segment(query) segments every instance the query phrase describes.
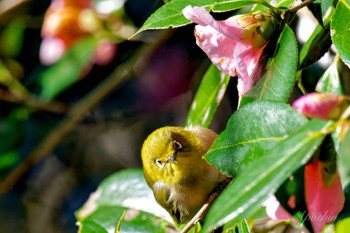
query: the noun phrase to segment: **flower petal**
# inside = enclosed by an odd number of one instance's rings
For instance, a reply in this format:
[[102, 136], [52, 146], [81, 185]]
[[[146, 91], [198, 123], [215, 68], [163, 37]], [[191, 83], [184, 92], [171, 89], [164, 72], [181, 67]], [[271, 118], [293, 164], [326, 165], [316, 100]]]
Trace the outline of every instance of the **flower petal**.
[[240, 95], [244, 95], [246, 93], [258, 82], [261, 76], [259, 71], [259, 75], [256, 75], [257, 71], [259, 67], [259, 60], [263, 51], [265, 46], [261, 47], [262, 48], [255, 49], [250, 46], [244, 45], [246, 44], [237, 43], [234, 54], [236, 63], [236, 70], [238, 78], [238, 83], [237, 87]]
[[271, 219], [280, 220], [287, 220], [291, 219], [294, 223], [298, 224], [298, 221], [281, 206], [280, 203], [274, 195], [272, 195], [262, 204], [266, 209], [266, 213]]
[[344, 96], [340, 96], [336, 94], [330, 93], [311, 93], [303, 96], [298, 99], [293, 103], [293, 107], [299, 112], [307, 117], [323, 119], [326, 120], [339, 118], [342, 113], [349, 104], [348, 100]]
[[225, 36], [230, 38], [234, 40], [241, 40], [240, 36], [243, 30], [239, 25], [237, 21], [238, 16], [234, 16], [224, 21], [217, 21], [206, 11], [204, 7], [195, 7], [187, 6], [187, 7], [183, 9], [183, 13], [186, 18], [199, 25], [204, 26], [209, 26], [216, 30], [217, 32], [225, 35]]
[[[184, 16], [188, 19], [198, 24], [195, 28], [196, 43], [208, 56], [215, 65], [223, 72], [232, 76], [238, 76], [238, 89], [240, 96], [248, 92], [258, 81], [262, 75], [263, 68], [259, 67], [259, 61], [268, 40], [264, 39], [264, 43], [261, 43], [261, 36], [254, 36], [260, 33], [256, 30], [266, 23], [264, 18], [261, 22], [258, 16], [253, 14], [237, 15], [223, 21], [217, 21], [208, 13], [204, 7], [195, 7], [187, 6], [183, 11]], [[259, 41], [259, 46], [255, 43], [258, 37]]]
[[236, 76], [236, 64], [234, 60], [234, 53], [236, 45], [236, 41], [233, 40], [220, 33], [210, 26], [205, 26], [197, 25], [195, 28], [196, 43], [208, 56], [213, 63], [222, 71], [232, 76]]
[[305, 217], [303, 214], [303, 220], [310, 220], [313, 228], [316, 233], [321, 233], [325, 224], [334, 221], [337, 216], [342, 209], [345, 201], [344, 195], [341, 184], [340, 178], [338, 173], [334, 173], [334, 178], [332, 183], [328, 185], [325, 184], [323, 179], [325, 170], [324, 170], [321, 162], [318, 159], [316, 162], [308, 164], [305, 168], [305, 195], [308, 213]]

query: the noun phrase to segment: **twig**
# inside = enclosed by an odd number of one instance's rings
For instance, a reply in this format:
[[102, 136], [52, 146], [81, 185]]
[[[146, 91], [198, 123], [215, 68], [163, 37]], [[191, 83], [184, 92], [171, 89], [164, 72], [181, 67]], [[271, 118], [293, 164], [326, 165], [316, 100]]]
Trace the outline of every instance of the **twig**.
[[302, 8], [311, 4], [311, 2], [312, 4], [314, 0], [307, 0], [303, 1], [299, 4], [295, 6], [292, 6], [290, 9], [289, 7], [289, 12], [295, 12]]
[[0, 2], [0, 16], [5, 15], [3, 14], [8, 14], [12, 11], [13, 11], [27, 3], [31, 1], [29, 0], [3, 0], [1, 1]]
[[208, 210], [211, 205], [224, 189], [231, 181], [232, 180], [231, 178], [227, 178], [224, 182], [220, 184], [216, 191], [210, 196], [208, 200], [196, 214], [188, 223], [182, 230], [180, 233], [186, 233], [193, 227], [194, 227], [197, 222], [204, 217]]
[[117, 87], [121, 85], [131, 78], [131, 77], [139, 72], [147, 63], [149, 56], [162, 44], [167, 40], [170, 35], [169, 30], [160, 35], [154, 43], [145, 45], [129, 59], [124, 63], [118, 66], [111, 75], [92, 91], [84, 98], [72, 107], [66, 118], [54, 129], [51, 131], [28, 157], [11, 172], [0, 184], [0, 194], [5, 192], [13, 186], [21, 177], [24, 174], [28, 171], [31, 166], [49, 154], [60, 142], [76, 125], [88, 112], [112, 92]]
[[66, 113], [69, 111], [69, 107], [66, 105], [60, 102], [50, 101], [52, 102], [44, 102], [39, 100], [41, 99], [37, 99], [34, 97], [29, 97], [25, 99], [24, 99], [17, 97], [11, 93], [6, 90], [0, 88], [0, 100], [1, 100], [12, 103], [19, 104], [23, 104], [38, 110], [43, 110], [55, 113]]

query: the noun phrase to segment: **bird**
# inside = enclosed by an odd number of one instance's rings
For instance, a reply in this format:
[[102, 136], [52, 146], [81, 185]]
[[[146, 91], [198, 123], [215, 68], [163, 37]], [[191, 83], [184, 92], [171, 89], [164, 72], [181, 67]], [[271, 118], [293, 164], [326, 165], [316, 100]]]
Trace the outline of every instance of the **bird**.
[[165, 126], [154, 131], [147, 137], [142, 146], [141, 153], [144, 175], [146, 182], [153, 192], [155, 199], [170, 215], [176, 224], [184, 224], [190, 221], [203, 205], [205, 204], [209, 197], [221, 183], [225, 181], [228, 177], [202, 158], [206, 154], [210, 147], [218, 136], [213, 130], [199, 126], [182, 127], [180, 126]]

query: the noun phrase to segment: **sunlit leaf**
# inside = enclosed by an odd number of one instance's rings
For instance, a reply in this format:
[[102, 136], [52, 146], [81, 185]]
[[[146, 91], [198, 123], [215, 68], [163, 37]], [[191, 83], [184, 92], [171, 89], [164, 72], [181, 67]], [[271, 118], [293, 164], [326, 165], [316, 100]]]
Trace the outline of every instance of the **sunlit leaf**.
[[307, 121], [305, 117], [301, 115], [293, 108], [287, 104], [267, 101], [256, 101], [246, 105], [235, 112], [229, 120], [225, 131], [221, 133], [208, 152], [204, 157], [208, 162], [216, 167], [221, 171], [234, 177], [241, 173], [248, 165], [263, 155], [268, 150], [283, 140], [296, 130], [304, 125]]
[[216, 111], [223, 97], [230, 78], [229, 75], [226, 75], [219, 71], [216, 66], [212, 64], [209, 68], [204, 76], [200, 85], [198, 89], [195, 97], [190, 108], [186, 122], [185, 126], [195, 125], [199, 125], [205, 127], [209, 126]]
[[137, 33], [147, 30], [154, 29], [159, 29], [174, 28], [184, 26], [192, 22], [186, 19], [182, 13], [182, 11], [185, 7], [189, 5], [194, 6], [202, 6], [217, 12], [227, 11], [237, 9], [246, 6], [258, 3], [260, 2], [256, 0], [240, 0], [236, 1], [218, 0], [217, 1], [213, 0], [173, 0], [168, 3], [164, 5], [152, 14], [146, 21]]
[[281, 102], [285, 102], [287, 101], [292, 90], [294, 85], [297, 65], [297, 46], [295, 37], [293, 31], [286, 25], [280, 36], [275, 54], [269, 63], [267, 70], [263, 77], [259, 81], [249, 92], [242, 97], [240, 105], [241, 106], [255, 100], [272, 100]]
[[[121, 171], [112, 175], [104, 180], [99, 186], [96, 192], [92, 194], [88, 201], [84, 205], [76, 214], [80, 227], [82, 233], [86, 233], [90, 231], [83, 231], [84, 228], [97, 227], [102, 227], [107, 233], [114, 233], [119, 221], [121, 225], [122, 232], [165, 232], [166, 225], [162, 219], [169, 220], [171, 223], [170, 217], [167, 212], [158, 205], [154, 199], [152, 192], [146, 183], [141, 169], [130, 169]], [[121, 217], [124, 211], [126, 211], [125, 216]], [[88, 221], [88, 226], [83, 225]]]
[[336, 223], [335, 228], [335, 233], [347, 233], [350, 228], [350, 217], [344, 219], [342, 219]]
[[346, 134], [345, 138], [343, 140], [340, 144], [339, 153], [337, 157], [337, 163], [341, 179], [343, 188], [350, 184], [350, 165], [349, 167], [350, 161], [350, 132], [349, 130]]
[[332, 93], [342, 95], [343, 93], [341, 82], [338, 71], [338, 59], [335, 59], [322, 76], [318, 82], [316, 87], [316, 91], [321, 92], [328, 93]]
[[350, 20], [346, 20], [346, 19], [350, 19], [350, 4], [349, 0], [340, 0], [337, 5], [331, 24], [331, 37], [334, 44], [341, 58], [344, 62], [346, 65], [350, 67], [350, 45], [349, 41], [350, 35]]
[[281, 184], [298, 168], [306, 163], [321, 143], [325, 136], [323, 132], [331, 127], [331, 123], [318, 120], [312, 120], [303, 127], [285, 140], [280, 142], [255, 161], [249, 164], [245, 169], [223, 192], [213, 204], [206, 216], [203, 227], [203, 232], [208, 232], [230, 221], [238, 223], [258, 208], [261, 204], [270, 194], [274, 193]]

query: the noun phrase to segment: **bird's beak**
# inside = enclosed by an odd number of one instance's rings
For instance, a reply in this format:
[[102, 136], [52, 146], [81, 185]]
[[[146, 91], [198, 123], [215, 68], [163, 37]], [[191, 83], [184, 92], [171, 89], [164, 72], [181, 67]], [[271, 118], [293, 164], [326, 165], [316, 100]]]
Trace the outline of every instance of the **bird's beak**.
[[174, 154], [170, 155], [169, 154], [167, 161], [168, 162], [176, 162], [176, 155]]

